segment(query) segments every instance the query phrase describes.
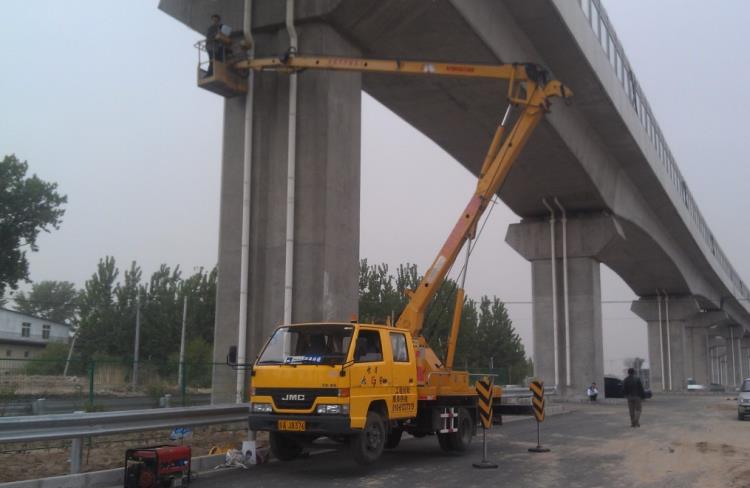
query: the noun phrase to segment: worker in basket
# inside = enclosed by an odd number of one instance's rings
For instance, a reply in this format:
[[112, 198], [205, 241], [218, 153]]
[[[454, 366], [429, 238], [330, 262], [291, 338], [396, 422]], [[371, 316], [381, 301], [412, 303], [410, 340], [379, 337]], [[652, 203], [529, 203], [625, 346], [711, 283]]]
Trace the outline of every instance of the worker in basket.
[[206, 76], [209, 77], [213, 75], [213, 64], [214, 60], [224, 63], [226, 56], [226, 46], [224, 41], [231, 30], [227, 25], [221, 23], [221, 17], [217, 14], [211, 15], [211, 25], [207, 28], [205, 45], [209, 59], [209, 63]]

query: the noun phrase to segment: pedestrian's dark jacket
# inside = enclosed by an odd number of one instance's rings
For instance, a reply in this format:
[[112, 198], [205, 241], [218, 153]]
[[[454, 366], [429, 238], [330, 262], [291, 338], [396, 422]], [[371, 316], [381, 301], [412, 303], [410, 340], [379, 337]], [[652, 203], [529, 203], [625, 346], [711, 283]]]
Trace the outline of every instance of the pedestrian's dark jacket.
[[632, 397], [637, 397], [643, 399], [645, 395], [644, 389], [641, 381], [639, 377], [633, 376], [629, 376], [625, 378], [623, 386], [624, 394], [625, 398]]
[[214, 47], [216, 44], [216, 36], [220, 31], [222, 24], [215, 25], [213, 24], [208, 27], [206, 34], [206, 45], [209, 47]]
[[220, 30], [221, 26], [221, 24], [220, 24], [215, 25], [213, 24], [208, 27], [206, 35], [207, 39], [212, 40], [214, 40], [216, 36]]

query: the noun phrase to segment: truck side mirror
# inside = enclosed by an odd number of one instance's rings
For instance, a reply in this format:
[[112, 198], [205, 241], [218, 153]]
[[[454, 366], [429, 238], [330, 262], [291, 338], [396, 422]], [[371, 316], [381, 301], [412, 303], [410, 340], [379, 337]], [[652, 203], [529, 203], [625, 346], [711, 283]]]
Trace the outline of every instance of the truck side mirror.
[[237, 364], [237, 346], [230, 346], [226, 361], [228, 365], [233, 366]]

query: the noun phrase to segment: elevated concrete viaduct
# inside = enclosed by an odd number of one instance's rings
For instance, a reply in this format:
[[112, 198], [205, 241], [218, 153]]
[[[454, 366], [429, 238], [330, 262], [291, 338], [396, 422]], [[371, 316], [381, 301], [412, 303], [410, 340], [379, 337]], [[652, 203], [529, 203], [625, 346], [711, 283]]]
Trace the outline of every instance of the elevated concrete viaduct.
[[[404, 2], [397, 0], [298, 0], [295, 9], [302, 53], [489, 63], [530, 61], [542, 64], [576, 93], [571, 106], [558, 103], [540, 126], [498, 196], [522, 219], [508, 229], [507, 243], [532, 263], [534, 358], [538, 376], [572, 394], [580, 394], [591, 381], [602, 382], [603, 371], [599, 266], [602, 262], [615, 271], [641, 298], [632, 307], [648, 324], [652, 384], [657, 389], [683, 390], [687, 378], [710, 380], [721, 369], [714, 329], [721, 328], [725, 343], [741, 341], [750, 325], [749, 291], [717, 244], [689, 191], [608, 18], [598, 0], [445, 0]], [[304, 282], [295, 283], [295, 319], [345, 318], [356, 309], [356, 281], [359, 145], [359, 91], [360, 87], [438, 144], [475, 175], [505, 104], [505, 86], [489, 81], [314, 73], [303, 73], [300, 103], [309, 107], [296, 137], [307, 148], [306, 173], [301, 182], [299, 229], [309, 234], [296, 245], [295, 261], [307, 274]], [[286, 129], [280, 115], [285, 109], [283, 76], [263, 73], [254, 97], [260, 107], [253, 158], [258, 163], [254, 180], [252, 227], [254, 234], [248, 348], [255, 352], [261, 337], [280, 320], [278, 279], [284, 274], [278, 230], [283, 221], [273, 212], [284, 199], [284, 186], [273, 187], [283, 176], [274, 161], [285, 155], [277, 140], [286, 140]], [[243, 97], [226, 100], [216, 358], [220, 361], [235, 335], [239, 289], [238, 273], [239, 187]], [[219, 12], [230, 25], [242, 25], [241, 2], [226, 0], [161, 0], [159, 8], [196, 30], [203, 31], [211, 13]], [[284, 50], [284, 1], [254, 0], [253, 22], [258, 52], [278, 54]], [[567, 250], [569, 310], [564, 310], [563, 247]], [[222, 396], [221, 378], [214, 376], [214, 396]], [[346, 207], [346, 216], [325, 210]], [[739, 372], [733, 375], [722, 381], [737, 383]], [[565, 225], [566, 246], [560, 240]]]

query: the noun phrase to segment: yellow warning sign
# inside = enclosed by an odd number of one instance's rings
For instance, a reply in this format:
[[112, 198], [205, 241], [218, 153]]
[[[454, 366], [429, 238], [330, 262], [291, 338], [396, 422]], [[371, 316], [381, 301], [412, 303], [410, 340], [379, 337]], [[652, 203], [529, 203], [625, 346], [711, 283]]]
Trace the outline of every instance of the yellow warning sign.
[[530, 389], [533, 395], [532, 398], [532, 404], [534, 415], [538, 423], [539, 422], [543, 422], [545, 417], [544, 408], [545, 404], [544, 395], [544, 390], [543, 381], [539, 380], [533, 380], [530, 385]]
[[493, 381], [488, 377], [486, 376], [476, 382], [476, 389], [478, 396], [478, 408], [480, 419], [484, 428], [489, 429], [492, 423], [492, 401]]

